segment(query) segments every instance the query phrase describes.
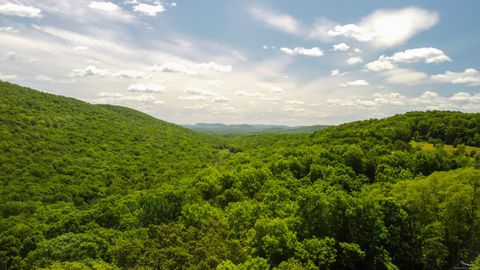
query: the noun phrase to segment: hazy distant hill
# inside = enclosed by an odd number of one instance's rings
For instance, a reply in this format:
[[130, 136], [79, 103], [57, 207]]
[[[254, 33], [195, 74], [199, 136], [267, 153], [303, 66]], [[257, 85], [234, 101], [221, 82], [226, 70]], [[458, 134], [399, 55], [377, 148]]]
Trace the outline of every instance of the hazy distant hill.
[[232, 125], [217, 123], [198, 123], [194, 125], [185, 125], [183, 126], [198, 131], [207, 132], [221, 134], [235, 134], [268, 133], [312, 133], [316, 131], [324, 129], [330, 126], [326, 125], [300, 126], [271, 125], [256, 125], [242, 124]]

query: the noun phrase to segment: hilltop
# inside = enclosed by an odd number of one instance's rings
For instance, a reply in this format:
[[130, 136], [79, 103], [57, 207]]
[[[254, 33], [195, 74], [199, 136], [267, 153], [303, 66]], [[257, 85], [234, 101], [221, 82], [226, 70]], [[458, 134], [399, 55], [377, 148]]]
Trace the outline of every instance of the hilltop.
[[461, 144], [473, 146], [480, 146], [480, 113], [466, 113], [450, 111], [427, 111], [425, 112], [409, 112], [382, 119], [373, 119], [347, 123], [325, 130], [325, 132], [320, 131], [315, 133], [316, 139], [334, 140], [342, 138], [357, 138], [357, 142], [372, 137], [383, 139], [387, 138], [393, 142], [397, 140], [407, 142], [411, 140], [420, 141], [426, 141], [434, 143], [441, 143], [453, 145], [457, 145]]

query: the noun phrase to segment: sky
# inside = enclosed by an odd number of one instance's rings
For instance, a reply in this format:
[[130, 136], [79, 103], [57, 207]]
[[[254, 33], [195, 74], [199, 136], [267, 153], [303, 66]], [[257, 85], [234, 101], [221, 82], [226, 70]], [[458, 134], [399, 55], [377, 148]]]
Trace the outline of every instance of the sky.
[[380, 118], [409, 111], [430, 110], [480, 111], [480, 0], [440, 1], [436, 0], [408, 1], [351, 0], [317, 1], [183, 0], [172, 1], [132, 0], [93, 1], [87, 0], [0, 0], [0, 79], [52, 93], [80, 99], [93, 104], [105, 103], [130, 107], [167, 121], [182, 124], [204, 123], [309, 125], [318, 124], [334, 124], [370, 118]]

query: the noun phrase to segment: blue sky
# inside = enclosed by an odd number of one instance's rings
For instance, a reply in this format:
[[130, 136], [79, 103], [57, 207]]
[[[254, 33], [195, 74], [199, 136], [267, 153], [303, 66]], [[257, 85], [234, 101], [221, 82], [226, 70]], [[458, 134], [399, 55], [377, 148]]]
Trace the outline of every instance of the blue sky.
[[9, 81], [53, 93], [78, 98], [91, 103], [107, 103], [131, 107], [168, 121], [182, 124], [204, 122], [303, 125], [314, 124], [335, 124], [354, 120], [387, 116], [408, 111], [437, 109], [480, 112], [480, 19], [478, 13], [480, 1], [307, 1], [165, 1], [131, 0], [109, 1], [0, 0], [0, 80]]

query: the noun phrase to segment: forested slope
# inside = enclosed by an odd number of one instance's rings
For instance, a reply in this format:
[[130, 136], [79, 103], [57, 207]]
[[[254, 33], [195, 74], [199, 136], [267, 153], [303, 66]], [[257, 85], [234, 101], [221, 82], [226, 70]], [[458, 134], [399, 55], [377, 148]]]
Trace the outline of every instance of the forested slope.
[[159, 120], [137, 111], [121, 107], [106, 105], [91, 105], [81, 101], [31, 90], [6, 83], [0, 83], [0, 166], [2, 190], [1, 201], [10, 200], [21, 200], [27, 197], [40, 201], [69, 201], [79, 204], [96, 200], [111, 194], [126, 194], [131, 189], [141, 189], [159, 186], [183, 175], [188, 174], [213, 160], [216, 152], [209, 138], [193, 131]]
[[[38, 92], [6, 83], [0, 83], [0, 259], [1, 269], [351, 269], [449, 269], [461, 261], [472, 262], [480, 252], [480, 155], [474, 151], [466, 152], [462, 144], [478, 147], [479, 115], [453, 112], [415, 112], [380, 120], [361, 121], [333, 127], [311, 134], [276, 134], [229, 136], [203, 135], [150, 117], [130, 109], [101, 105], [92, 105], [76, 100]], [[414, 140], [434, 143], [435, 147], [428, 151], [410, 144]], [[454, 144], [447, 152], [443, 144]]]
[[383, 119], [374, 119], [349, 123], [345, 124], [322, 131], [316, 132], [317, 138], [326, 141], [331, 140], [346, 139], [346, 141], [356, 142], [367, 139], [376, 139], [391, 142], [398, 140], [407, 142], [411, 140], [424, 141], [456, 145], [461, 144], [476, 146], [480, 146], [480, 113], [474, 113], [468, 114], [459, 112], [439, 111], [429, 111], [425, 112], [410, 112]]

